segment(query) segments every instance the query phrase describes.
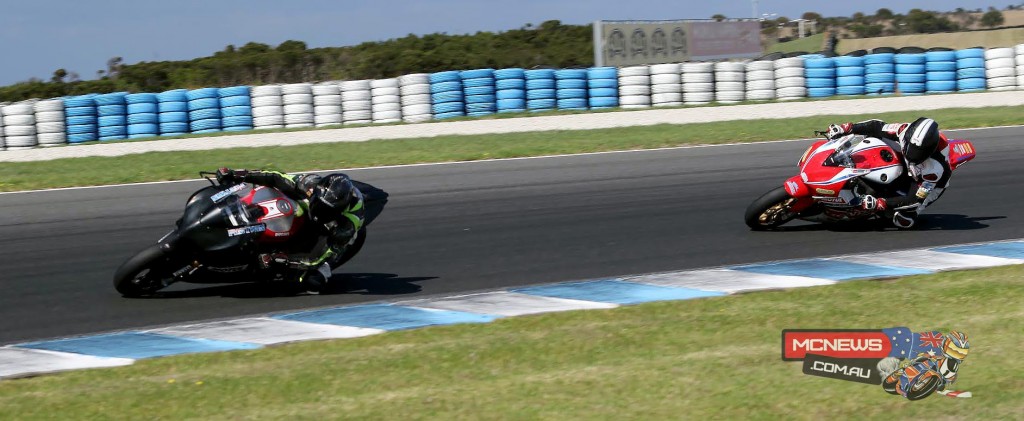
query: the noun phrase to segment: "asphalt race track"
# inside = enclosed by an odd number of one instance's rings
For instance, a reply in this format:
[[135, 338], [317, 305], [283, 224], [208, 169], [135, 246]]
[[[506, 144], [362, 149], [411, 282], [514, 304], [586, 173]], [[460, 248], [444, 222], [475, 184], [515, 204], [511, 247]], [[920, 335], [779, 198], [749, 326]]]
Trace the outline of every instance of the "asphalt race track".
[[795, 223], [785, 232], [750, 232], [741, 218], [748, 203], [796, 173], [795, 163], [811, 141], [784, 142], [546, 158], [356, 170], [348, 173], [391, 193], [389, 205], [371, 227], [363, 253], [334, 274], [335, 292], [323, 295], [282, 296], [278, 290], [255, 284], [217, 285], [175, 284], [163, 298], [127, 299], [114, 292], [110, 277], [121, 262], [168, 231], [182, 210], [185, 198], [205, 181], [21, 193], [0, 194], [0, 344], [36, 339], [313, 307], [375, 301], [521, 285], [763, 261], [1024, 237], [1023, 199], [1019, 170], [1024, 159], [1024, 127], [951, 133], [974, 140], [980, 156], [954, 174], [949, 192], [930, 209], [921, 229], [905, 232], [870, 229], [832, 231], [813, 224]]

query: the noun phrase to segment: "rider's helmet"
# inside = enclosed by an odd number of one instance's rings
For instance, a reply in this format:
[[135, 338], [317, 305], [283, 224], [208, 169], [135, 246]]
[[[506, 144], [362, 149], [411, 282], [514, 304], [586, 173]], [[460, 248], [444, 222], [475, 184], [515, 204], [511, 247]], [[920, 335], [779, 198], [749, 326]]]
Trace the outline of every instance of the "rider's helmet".
[[310, 198], [310, 212], [313, 219], [318, 220], [322, 218], [332, 219], [347, 209], [352, 202], [357, 199], [354, 192], [355, 188], [350, 178], [343, 174], [334, 174], [320, 179], [313, 189], [313, 192]]
[[909, 164], [920, 164], [929, 158], [936, 150], [941, 140], [938, 125], [934, 120], [922, 117], [913, 122], [902, 132], [901, 141], [904, 155]]
[[958, 360], [963, 360], [967, 355], [969, 351], [969, 343], [966, 334], [958, 331], [951, 331], [946, 334], [943, 343], [943, 353], [950, 358]]

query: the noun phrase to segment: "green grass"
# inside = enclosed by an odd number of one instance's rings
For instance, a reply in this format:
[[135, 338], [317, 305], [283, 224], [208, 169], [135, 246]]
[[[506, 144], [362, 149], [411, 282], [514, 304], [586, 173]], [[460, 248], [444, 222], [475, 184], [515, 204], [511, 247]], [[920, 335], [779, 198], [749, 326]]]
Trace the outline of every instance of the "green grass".
[[[1024, 266], [957, 272], [884, 281], [854, 281], [826, 287], [752, 293], [735, 296], [503, 319], [491, 324], [436, 327], [347, 340], [299, 343], [260, 350], [183, 356], [141, 361], [134, 366], [73, 372], [0, 383], [0, 418], [19, 420], [42, 419], [343, 419], [740, 419], [881, 419], [885, 418], [1018, 419], [1024, 411], [1024, 359], [1019, 358], [1024, 314]], [[787, 328], [880, 328], [906, 326], [918, 331], [958, 329], [969, 334], [973, 350], [962, 367], [955, 389], [972, 391], [974, 398], [956, 400], [936, 395], [916, 404], [882, 392], [881, 387], [802, 375], [800, 363], [780, 361], [780, 331]]]
[[[920, 116], [921, 112], [898, 112], [881, 114], [858, 114], [771, 120], [750, 120], [738, 125], [736, 121], [679, 125], [663, 125], [593, 130], [562, 131], [463, 136], [446, 136], [429, 138], [319, 144], [283, 147], [243, 148], [198, 151], [156, 152], [115, 157], [92, 157], [61, 159], [48, 161], [0, 163], [0, 191], [7, 191], [196, 178], [199, 170], [211, 170], [221, 167], [274, 169], [291, 172], [319, 169], [329, 169], [432, 162], [460, 161], [662, 147], [811, 137], [813, 130], [822, 130], [831, 122], [879, 118], [889, 121], [909, 121]], [[1024, 107], [993, 107], [928, 111], [927, 115], [939, 121], [944, 129], [1019, 124]]]
[[765, 54], [780, 52], [787, 53], [804, 51], [802, 52], [815, 53], [821, 51], [824, 39], [824, 33], [821, 33], [803, 38], [799, 38], [791, 41], [779, 43], [770, 46], [766, 49]]

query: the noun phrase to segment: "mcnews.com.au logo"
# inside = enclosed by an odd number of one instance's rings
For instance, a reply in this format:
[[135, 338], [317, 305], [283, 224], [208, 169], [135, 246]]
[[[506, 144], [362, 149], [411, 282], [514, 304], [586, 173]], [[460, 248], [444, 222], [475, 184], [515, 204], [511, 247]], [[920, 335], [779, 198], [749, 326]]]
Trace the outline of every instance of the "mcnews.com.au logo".
[[882, 386], [883, 390], [891, 394], [900, 395], [910, 400], [919, 400], [936, 393], [950, 397], [970, 398], [971, 392], [954, 390], [949, 388], [957, 379], [958, 370], [969, 352], [970, 346], [966, 334], [958, 331], [941, 332], [937, 331], [913, 332], [904, 326], [884, 329], [788, 329], [782, 331], [782, 360], [787, 361], [803, 361], [804, 374]]

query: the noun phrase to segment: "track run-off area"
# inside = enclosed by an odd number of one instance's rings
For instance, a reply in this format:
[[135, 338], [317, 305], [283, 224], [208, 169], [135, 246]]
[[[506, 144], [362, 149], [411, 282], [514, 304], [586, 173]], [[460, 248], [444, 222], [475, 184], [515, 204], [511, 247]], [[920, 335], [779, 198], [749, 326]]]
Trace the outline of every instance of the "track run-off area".
[[795, 162], [812, 141], [774, 142], [349, 170], [349, 175], [388, 191], [392, 196], [382, 215], [370, 228], [367, 244], [358, 257], [335, 273], [333, 294], [289, 296], [253, 283], [215, 286], [177, 284], [159, 298], [127, 299], [114, 292], [109, 279], [123, 260], [167, 232], [182, 210], [186, 197], [206, 181], [162, 183], [0, 194], [0, 274], [4, 294], [0, 295], [0, 345], [46, 338], [335, 305], [423, 298], [430, 296], [534, 284], [809, 257], [1023, 238], [1024, 226], [1017, 216], [1022, 203], [1016, 170], [1024, 156], [1020, 143], [1024, 127], [949, 131], [953, 137], [973, 140], [979, 157], [956, 172], [947, 195], [929, 209], [919, 229], [907, 231], [867, 229], [838, 231], [799, 222], [780, 232], [750, 232], [742, 221], [743, 211], [752, 200], [797, 172]]

